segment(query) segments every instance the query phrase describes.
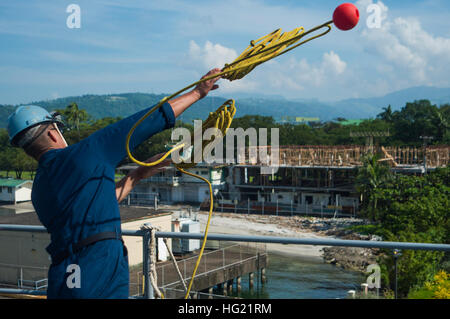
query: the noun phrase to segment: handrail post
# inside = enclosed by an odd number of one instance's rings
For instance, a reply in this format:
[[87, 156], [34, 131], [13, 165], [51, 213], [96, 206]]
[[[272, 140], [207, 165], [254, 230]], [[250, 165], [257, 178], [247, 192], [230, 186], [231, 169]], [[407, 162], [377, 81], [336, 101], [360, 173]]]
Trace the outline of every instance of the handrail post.
[[164, 286], [165, 284], [165, 266], [164, 264], [161, 268], [162, 274], [162, 279], [161, 286]]
[[149, 258], [150, 258], [149, 254], [150, 232], [148, 229], [143, 229], [144, 232], [143, 237], [143, 259], [144, 289], [144, 296], [142, 296], [146, 299], [154, 299], [153, 290], [153, 288], [150, 280], [149, 279], [149, 269], [150, 271], [149, 262]]
[[401, 255], [401, 251], [398, 249], [394, 249], [393, 252], [394, 258], [395, 276], [395, 288], [394, 295], [395, 299], [398, 299], [398, 269], [397, 265], [398, 257], [402, 256]]

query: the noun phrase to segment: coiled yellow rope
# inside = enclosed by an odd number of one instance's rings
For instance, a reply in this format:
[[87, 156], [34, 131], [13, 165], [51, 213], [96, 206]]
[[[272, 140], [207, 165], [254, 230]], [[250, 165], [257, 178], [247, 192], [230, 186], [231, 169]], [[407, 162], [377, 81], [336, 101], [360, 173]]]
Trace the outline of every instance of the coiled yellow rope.
[[[230, 64], [226, 64], [220, 73], [211, 75], [191, 84], [169, 96], [164, 98], [150, 110], [138, 121], [134, 125], [130, 130], [126, 139], [126, 150], [129, 158], [138, 165], [150, 167], [159, 164], [173, 152], [184, 147], [184, 144], [178, 144], [157, 161], [149, 163], [142, 162], [133, 157], [130, 150], [129, 145], [131, 137], [136, 128], [148, 117], [166, 102], [185, 91], [213, 78], [221, 77], [232, 81], [242, 78], [253, 70], [256, 66], [287, 52], [301, 45], [326, 34], [330, 32], [333, 21], [329, 21], [305, 32], [303, 27], [296, 28], [289, 32], [281, 33], [281, 29], [277, 29], [271, 33], [256, 40], [251, 41], [249, 47], [247, 47], [237, 59]], [[215, 112], [211, 114], [202, 126], [202, 132], [208, 128], [214, 127], [220, 130], [224, 136], [231, 123], [236, 111], [234, 104], [234, 100], [229, 100]], [[181, 163], [175, 165], [177, 169], [186, 174], [195, 177], [204, 181], [208, 184], [210, 193], [210, 208], [202, 245], [185, 297], [185, 299], [189, 298], [190, 291], [203, 253], [207, 238], [208, 231], [213, 209], [213, 197], [212, 186], [208, 180], [200, 176], [186, 171], [185, 169], [195, 166], [193, 159], [194, 153], [200, 150], [193, 150], [190, 163]], [[299, 42], [303, 37], [322, 28], [326, 28], [326, 30], [319, 34], [305, 40]]]
[[[206, 146], [212, 146], [214, 145], [220, 132], [220, 137], [224, 137], [226, 135], [227, 131], [231, 124], [234, 116], [236, 112], [235, 104], [234, 100], [231, 99], [226, 102], [214, 112], [211, 112], [207, 119], [202, 123], [202, 127], [200, 132], [194, 132], [194, 133], [191, 139], [191, 145], [195, 145], [194, 140], [195, 136], [199, 135], [202, 141], [202, 147], [198, 149], [194, 148], [189, 159], [185, 159], [180, 163], [174, 164], [178, 168], [187, 169], [196, 166], [195, 159], [203, 159], [203, 155], [202, 153]], [[218, 130], [214, 132], [215, 141], [211, 142], [202, 138], [204, 132], [209, 129], [213, 129]], [[184, 144], [180, 144], [175, 146], [172, 150], [177, 149], [182, 145], [184, 146]]]
[[[223, 77], [231, 81], [242, 78], [253, 70], [256, 66], [276, 57], [292, 50], [299, 46], [328, 33], [332, 29], [330, 24], [334, 21], [330, 21], [305, 32], [303, 27], [296, 28], [289, 32], [282, 33], [281, 29], [277, 29], [271, 33], [256, 40], [252, 40], [249, 45], [234, 62], [230, 64], [226, 64], [223, 70], [225, 74]], [[300, 42], [297, 43], [300, 39], [307, 35], [324, 27], [328, 28], [324, 32]]]

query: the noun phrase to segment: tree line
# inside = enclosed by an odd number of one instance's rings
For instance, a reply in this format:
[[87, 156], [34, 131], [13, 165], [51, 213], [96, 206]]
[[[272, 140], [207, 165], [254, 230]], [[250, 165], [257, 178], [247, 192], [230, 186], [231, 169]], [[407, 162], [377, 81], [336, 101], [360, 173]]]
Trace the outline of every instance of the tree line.
[[339, 118], [334, 121], [320, 122], [312, 122], [307, 124], [277, 123], [272, 117], [258, 116], [244, 116], [233, 121], [232, 127], [241, 127], [245, 129], [250, 127], [259, 128], [279, 128], [280, 138], [280, 145], [338, 145], [365, 144], [365, 137], [352, 137], [350, 132], [389, 132], [389, 136], [375, 138], [376, 142], [388, 146], [420, 146], [423, 142], [420, 136], [433, 136], [432, 144], [450, 144], [449, 124], [450, 120], [450, 104], [445, 104], [440, 106], [434, 105], [428, 100], [420, 100], [408, 103], [400, 110], [393, 112], [391, 106], [387, 106], [375, 119], [367, 119], [358, 124], [345, 125], [346, 118]]
[[[444, 104], [439, 107], [432, 104], [427, 99], [408, 103], [400, 110], [394, 112], [389, 105], [374, 119], [366, 119], [359, 124], [345, 125], [345, 119], [340, 118], [335, 121], [321, 122], [314, 122], [306, 124], [288, 123], [278, 123], [270, 116], [248, 115], [234, 119], [231, 127], [236, 128], [240, 127], [244, 129], [253, 128], [267, 128], [270, 141], [270, 128], [279, 128], [280, 145], [336, 145], [365, 144], [365, 137], [352, 137], [350, 132], [389, 132], [390, 136], [376, 138], [376, 142], [385, 145], [401, 145], [418, 146], [422, 144], [421, 136], [432, 136], [431, 144], [450, 144], [449, 126], [450, 114], [450, 104]], [[75, 103], [71, 103], [67, 107], [57, 110], [62, 114], [67, 126], [64, 135], [69, 145], [76, 143], [98, 130], [121, 119], [120, 117], [107, 117], [100, 119], [95, 119]], [[33, 172], [37, 165], [36, 161], [26, 156], [22, 150], [10, 146], [6, 130], [0, 129], [0, 170], [2, 175], [10, 176], [11, 171], [15, 173], [16, 178], [21, 178], [24, 171]], [[135, 158], [146, 159], [157, 153], [166, 151], [172, 145], [170, 129], [154, 136], [142, 144], [134, 152]], [[193, 125], [177, 122], [175, 126], [183, 126], [193, 131]], [[128, 162], [125, 158], [123, 163]]]
[[[363, 159], [364, 165], [359, 170], [356, 182], [356, 188], [363, 198], [361, 208], [362, 216], [373, 222], [368, 225], [357, 226], [353, 229], [360, 232], [379, 235], [385, 241], [413, 242], [428, 243], [450, 244], [450, 167], [440, 168], [421, 176], [398, 174], [392, 174], [386, 164], [381, 164], [376, 155], [369, 155]], [[450, 276], [444, 284], [446, 290], [442, 292], [442, 287], [432, 290], [433, 278], [437, 277], [443, 278], [450, 274], [450, 254], [438, 251], [412, 250], [405, 250], [396, 258], [391, 250], [383, 250], [377, 261], [381, 268], [381, 282], [386, 291], [392, 292], [395, 287], [395, 270], [394, 263], [397, 258], [398, 278], [398, 289], [399, 297], [424, 297], [423, 291], [427, 291], [426, 298], [440, 298], [444, 295], [450, 297]]]

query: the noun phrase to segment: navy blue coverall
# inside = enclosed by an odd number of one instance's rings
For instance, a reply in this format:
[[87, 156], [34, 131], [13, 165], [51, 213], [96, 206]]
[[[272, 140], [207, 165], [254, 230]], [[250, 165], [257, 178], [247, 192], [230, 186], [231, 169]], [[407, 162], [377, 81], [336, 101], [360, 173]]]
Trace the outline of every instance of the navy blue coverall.
[[[126, 155], [125, 144], [127, 134], [131, 128], [149, 109], [145, 109], [129, 117], [103, 128], [80, 142], [62, 149], [50, 150], [41, 156], [32, 189], [32, 202], [39, 218], [50, 234], [51, 244], [46, 248], [53, 260], [49, 269], [47, 294], [48, 298], [129, 298], [129, 278], [128, 259], [121, 241], [113, 239], [100, 241], [85, 247], [77, 253], [72, 252], [70, 245], [90, 236], [107, 231], [121, 234], [121, 221], [115, 189], [115, 168]], [[175, 118], [171, 105], [166, 103], [141, 123], [135, 131], [130, 142], [131, 150], [156, 133], [174, 126]], [[69, 276], [75, 274], [68, 265], [78, 265], [80, 272], [79, 288], [67, 284]], [[68, 250], [70, 255], [59, 263], [55, 262], [56, 257]]]

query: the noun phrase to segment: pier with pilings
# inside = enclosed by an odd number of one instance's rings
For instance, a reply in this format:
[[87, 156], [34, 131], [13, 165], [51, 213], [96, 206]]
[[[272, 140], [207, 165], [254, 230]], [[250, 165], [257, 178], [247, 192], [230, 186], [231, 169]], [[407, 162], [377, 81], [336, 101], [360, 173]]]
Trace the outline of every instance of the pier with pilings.
[[[266, 268], [268, 264], [268, 258], [265, 243], [253, 243], [233, 244], [208, 241], [208, 247], [205, 251], [200, 262], [191, 291], [191, 298], [228, 298], [231, 296], [239, 296], [242, 290], [242, 280], [244, 277], [248, 278], [248, 289], [252, 291], [258, 286], [264, 285], [267, 281], [266, 274]], [[171, 299], [184, 298], [185, 295], [183, 285], [177, 273], [172, 261], [158, 262], [156, 267], [158, 287], [163, 292], [166, 297]], [[185, 281], [186, 287], [189, 283], [199, 254], [195, 253], [188, 256], [177, 256], [177, 264], [181, 274]], [[130, 295], [138, 293], [137, 289], [142, 289], [142, 273], [138, 272], [130, 277]]]

